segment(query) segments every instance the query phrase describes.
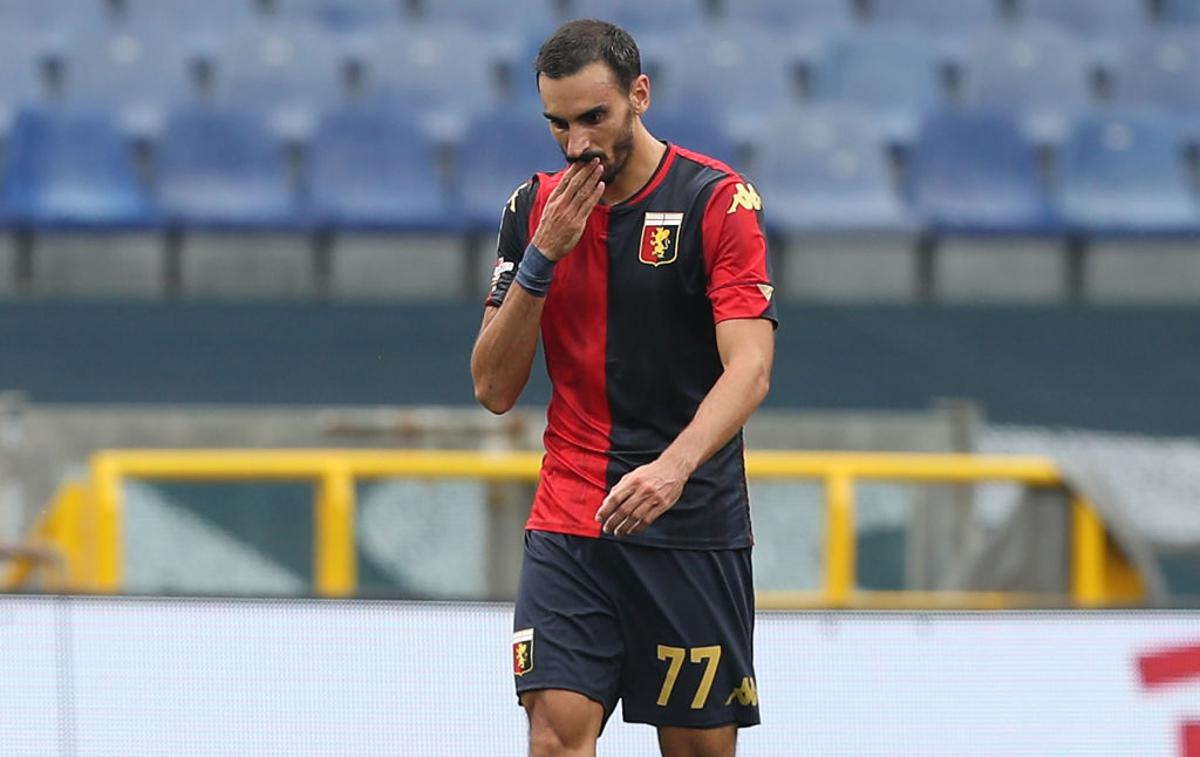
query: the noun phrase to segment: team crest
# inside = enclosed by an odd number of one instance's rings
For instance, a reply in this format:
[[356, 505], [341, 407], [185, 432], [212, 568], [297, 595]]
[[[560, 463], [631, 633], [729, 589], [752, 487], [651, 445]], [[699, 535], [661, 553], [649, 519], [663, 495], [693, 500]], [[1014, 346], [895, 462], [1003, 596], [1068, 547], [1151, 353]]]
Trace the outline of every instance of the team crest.
[[672, 263], [677, 259], [678, 240], [684, 213], [646, 212], [639, 250], [639, 261], [649, 265], [656, 266]]
[[521, 677], [533, 669], [533, 644], [534, 628], [527, 628], [515, 632], [513, 636], [513, 674]]

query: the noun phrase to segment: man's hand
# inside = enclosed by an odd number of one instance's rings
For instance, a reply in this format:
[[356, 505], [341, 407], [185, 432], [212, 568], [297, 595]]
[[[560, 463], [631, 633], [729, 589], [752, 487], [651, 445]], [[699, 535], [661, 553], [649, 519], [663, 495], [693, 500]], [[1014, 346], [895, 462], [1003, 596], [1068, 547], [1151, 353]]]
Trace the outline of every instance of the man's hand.
[[689, 477], [689, 473], [684, 467], [661, 456], [659, 459], [630, 471], [614, 486], [603, 502], [595, 517], [601, 523], [604, 532], [618, 536], [636, 535], [643, 531], [667, 510], [677, 502]]
[[573, 163], [566, 171], [562, 179], [551, 193], [531, 243], [548, 259], [556, 262], [566, 257], [580, 239], [591, 211], [599, 200], [606, 186], [600, 179], [603, 169], [599, 159], [594, 158], [586, 163]]

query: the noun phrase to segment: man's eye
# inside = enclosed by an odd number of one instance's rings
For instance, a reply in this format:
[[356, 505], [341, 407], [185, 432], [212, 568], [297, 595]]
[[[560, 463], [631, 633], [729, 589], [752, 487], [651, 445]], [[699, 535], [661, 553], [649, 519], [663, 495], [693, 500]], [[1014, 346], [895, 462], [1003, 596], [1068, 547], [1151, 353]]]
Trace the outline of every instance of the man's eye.
[[551, 120], [551, 126], [556, 130], [566, 130], [567, 126], [566, 122], [554, 120]]
[[596, 124], [600, 122], [603, 118], [603, 114], [597, 112], [595, 113], [589, 113], [585, 118], [586, 122], [590, 124]]

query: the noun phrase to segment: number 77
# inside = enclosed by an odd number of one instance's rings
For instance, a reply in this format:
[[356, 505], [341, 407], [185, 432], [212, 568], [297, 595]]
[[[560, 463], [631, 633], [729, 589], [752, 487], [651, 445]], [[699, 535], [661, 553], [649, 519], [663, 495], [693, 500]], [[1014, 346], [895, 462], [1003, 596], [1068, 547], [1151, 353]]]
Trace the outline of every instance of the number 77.
[[[702, 709], [709, 695], [715, 676], [721, 655], [721, 646], [694, 647], [690, 651], [690, 661], [695, 664], [707, 663], [700, 682], [691, 704], [691, 709]], [[657, 702], [658, 706], [666, 706], [672, 692], [688, 651], [684, 648], [661, 645], [657, 645], [657, 659], [661, 661], [669, 660], [669, 664]]]

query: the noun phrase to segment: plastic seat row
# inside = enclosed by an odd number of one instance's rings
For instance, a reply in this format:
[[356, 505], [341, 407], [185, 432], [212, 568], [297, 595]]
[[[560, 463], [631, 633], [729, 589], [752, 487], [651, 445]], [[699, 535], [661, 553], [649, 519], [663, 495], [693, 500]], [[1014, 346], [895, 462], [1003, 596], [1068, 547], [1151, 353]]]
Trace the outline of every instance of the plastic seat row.
[[[528, 64], [534, 53], [509, 38], [456, 29], [433, 36], [397, 30], [369, 34], [343, 45], [312, 27], [229, 34], [209, 57], [197, 58], [167, 38], [98, 34], [80, 38], [60, 62], [56, 96], [70, 103], [114, 108], [130, 134], [153, 137], [171, 106], [207, 98], [231, 106], [256, 108], [269, 114], [276, 132], [302, 140], [311, 132], [317, 112], [355, 98], [420, 102], [434, 128], [454, 139], [469, 116], [510, 100], [536, 111], [539, 107]], [[735, 139], [751, 138], [774, 110], [804, 100], [851, 103], [874, 110], [896, 142], [910, 141], [921, 113], [947, 101], [940, 62], [923, 34], [903, 32], [856, 32], [833, 38], [805, 67], [794, 39], [753, 26], [731, 26], [721, 36], [696, 28], [649, 40], [645, 59], [653, 74], [655, 108], [684, 114], [698, 108], [719, 114]], [[1093, 59], [1077, 40], [1050, 26], [986, 32], [972, 38], [960, 67], [960, 98], [968, 105], [1015, 111], [1029, 134], [1040, 141], [1057, 141], [1071, 114], [1095, 102]], [[1160, 33], [1128, 40], [1108, 71], [1117, 104], [1166, 107], [1194, 125], [1191, 133], [1200, 136], [1200, 32]], [[0, 27], [0, 40], [14, 63], [0, 68], [0, 131], [4, 126], [3, 111], [48, 98], [39, 61], [24, 37]], [[506, 70], [511, 79], [505, 87], [501, 76]]]
[[[251, 113], [193, 107], [173, 114], [154, 153], [152, 182], [142, 182], [126, 142], [104, 111], [39, 109], [22, 112], [14, 128], [0, 191], [0, 217], [9, 224], [44, 228], [114, 228], [170, 225], [207, 228], [492, 229], [511, 189], [537, 170], [562, 166], [562, 159], [543, 125], [525, 115], [499, 112], [478, 121], [459, 146], [454, 171], [444, 172], [430, 143], [413, 119], [395, 111], [362, 108], [333, 111], [323, 116], [308, 151], [298, 192], [283, 145]], [[1200, 212], [1178, 141], [1166, 122], [1151, 112], [1092, 114], [1076, 120], [1060, 154], [1059, 180], [1052, 185], [1042, 179], [1035, 150], [1009, 117], [974, 111], [935, 112], [925, 120], [911, 152], [909, 169], [897, 187], [879, 134], [861, 113], [836, 108], [804, 110], [776, 120], [757, 146], [748, 170], [770, 205], [768, 217], [777, 229], [789, 232], [912, 230], [920, 226], [967, 233], [1191, 233], [1200, 231]], [[720, 142], [704, 144], [704, 132], [687, 133], [684, 124], [662, 119], [649, 122], [657, 135], [719, 156]]]

